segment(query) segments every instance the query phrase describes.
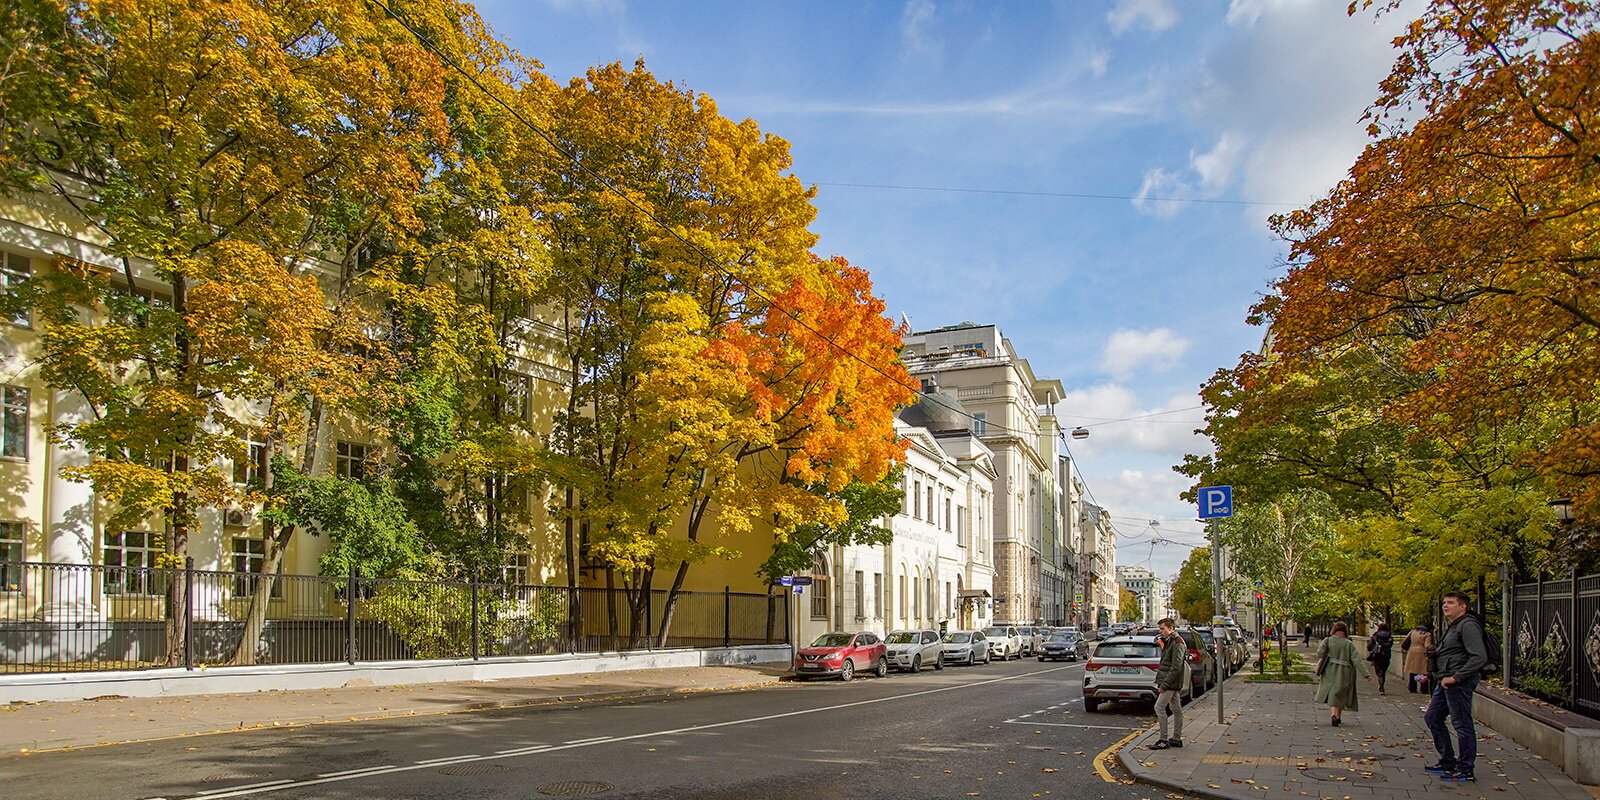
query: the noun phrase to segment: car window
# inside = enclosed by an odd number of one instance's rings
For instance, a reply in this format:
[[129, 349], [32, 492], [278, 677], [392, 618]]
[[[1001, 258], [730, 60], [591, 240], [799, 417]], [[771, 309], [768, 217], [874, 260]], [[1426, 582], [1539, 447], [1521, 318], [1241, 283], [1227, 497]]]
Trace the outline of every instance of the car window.
[[850, 644], [851, 638], [850, 634], [834, 633], [820, 635], [810, 646], [817, 647], [842, 647]]
[[931, 631], [927, 631], [923, 633], [922, 640], [924, 644], [939, 642], [939, 636], [935, 633]]
[[901, 644], [912, 643], [916, 641], [916, 634], [912, 632], [893, 632], [887, 637], [886, 642], [890, 644]]
[[1135, 659], [1140, 658], [1160, 658], [1160, 649], [1156, 644], [1143, 642], [1104, 642], [1095, 651], [1095, 658]]
[[983, 632], [986, 636], [994, 637], [992, 636], [1006, 636], [1007, 634], [1004, 628], [997, 627], [985, 628]]
[[969, 643], [972, 639], [972, 635], [965, 633], [949, 633], [944, 636], [943, 641], [950, 643]]
[[1057, 642], [1071, 642], [1077, 640], [1074, 635], [1063, 633], [1050, 634], [1048, 641]]
[[859, 634], [858, 645], [861, 646], [866, 646], [875, 644], [879, 641], [875, 634], [869, 633]]

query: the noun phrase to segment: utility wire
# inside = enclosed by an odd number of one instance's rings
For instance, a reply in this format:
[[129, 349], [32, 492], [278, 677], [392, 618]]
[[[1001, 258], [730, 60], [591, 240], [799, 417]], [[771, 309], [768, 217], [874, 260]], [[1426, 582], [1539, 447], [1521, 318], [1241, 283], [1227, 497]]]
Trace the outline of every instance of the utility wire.
[[820, 182], [820, 186], [890, 190], [1002, 195], [1081, 199], [1119, 200], [1249, 206], [1264, 206], [1298, 208], [1305, 204], [1242, 200], [1164, 197], [1087, 193], [1078, 193], [975, 188], [831, 182]]

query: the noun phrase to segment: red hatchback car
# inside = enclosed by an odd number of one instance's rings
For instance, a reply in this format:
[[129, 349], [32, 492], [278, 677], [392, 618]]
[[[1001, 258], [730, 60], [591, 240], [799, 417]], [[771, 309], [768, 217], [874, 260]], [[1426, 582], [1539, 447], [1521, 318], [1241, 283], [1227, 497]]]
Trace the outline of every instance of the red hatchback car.
[[832, 632], [821, 635], [809, 646], [799, 650], [794, 666], [796, 676], [800, 678], [837, 675], [842, 681], [850, 681], [858, 671], [871, 670], [878, 678], [888, 675], [887, 651], [885, 642], [871, 631], [853, 632]]

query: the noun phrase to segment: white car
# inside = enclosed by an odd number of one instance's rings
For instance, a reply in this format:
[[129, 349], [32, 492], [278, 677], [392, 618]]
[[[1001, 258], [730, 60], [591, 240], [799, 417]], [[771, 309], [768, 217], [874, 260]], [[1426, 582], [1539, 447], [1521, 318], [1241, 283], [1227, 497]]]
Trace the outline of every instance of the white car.
[[988, 643], [982, 631], [951, 631], [942, 636], [944, 656], [946, 663], [974, 665], [979, 663], [986, 664], [990, 663], [992, 657]]
[[1010, 659], [1020, 658], [1022, 653], [1022, 640], [1017, 626], [1001, 625], [984, 628], [983, 633], [989, 644], [992, 657], [1003, 661]]
[[929, 629], [919, 630], [903, 630], [891, 632], [886, 638], [888, 662], [891, 668], [906, 670], [914, 673], [919, 672], [925, 666], [931, 666], [938, 671], [944, 668], [944, 649], [939, 632]]
[[1042, 626], [1022, 626], [1017, 629], [1021, 640], [1022, 655], [1027, 656], [1037, 655], [1042, 650], [1045, 637], [1049, 629]]

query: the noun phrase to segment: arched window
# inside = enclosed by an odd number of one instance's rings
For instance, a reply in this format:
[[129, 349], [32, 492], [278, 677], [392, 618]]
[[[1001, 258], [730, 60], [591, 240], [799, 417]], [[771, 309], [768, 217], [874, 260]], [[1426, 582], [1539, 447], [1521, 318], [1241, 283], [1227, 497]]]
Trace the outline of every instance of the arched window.
[[812, 569], [813, 582], [811, 586], [811, 614], [813, 619], [828, 619], [830, 608], [830, 584], [828, 564], [824, 556], [818, 555]]

